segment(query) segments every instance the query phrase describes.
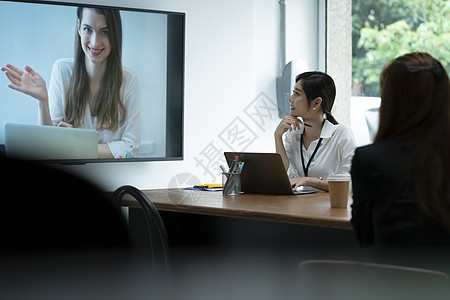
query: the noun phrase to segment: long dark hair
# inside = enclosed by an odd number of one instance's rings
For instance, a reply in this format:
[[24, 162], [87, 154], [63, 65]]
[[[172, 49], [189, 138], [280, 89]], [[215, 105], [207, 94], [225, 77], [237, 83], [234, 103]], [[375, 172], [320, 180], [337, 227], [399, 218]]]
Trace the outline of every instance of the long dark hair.
[[328, 74], [322, 72], [316, 71], [311, 72], [305, 72], [297, 75], [296, 79], [296, 83], [301, 80], [302, 87], [308, 100], [308, 107], [309, 109], [311, 101], [312, 101], [318, 97], [322, 97], [322, 104], [321, 104], [323, 111], [326, 115], [328, 121], [329, 121], [333, 124], [338, 124], [337, 120], [332, 116], [331, 112], [334, 102], [336, 94], [336, 89], [335, 84], [333, 80]]
[[[97, 129], [108, 129], [115, 132], [123, 121], [126, 113], [126, 109], [120, 97], [120, 90], [123, 78], [122, 69], [122, 24], [119, 10], [90, 8], [95, 10], [97, 14], [101, 14], [105, 16], [109, 34], [109, 39], [111, 46], [111, 52], [107, 59], [107, 66], [98, 94], [92, 114], [97, 116], [98, 121]], [[75, 44], [74, 67], [69, 89], [66, 96], [66, 104], [65, 108], [66, 122], [78, 127], [83, 121], [86, 108], [90, 94], [90, 87], [85, 65], [85, 54], [82, 48], [80, 36], [76, 30], [75, 37]], [[84, 8], [78, 6], [77, 13], [78, 20], [81, 22]]]
[[385, 67], [380, 76], [380, 85], [381, 99], [379, 128], [374, 143], [399, 138], [408, 138], [416, 140], [412, 155], [412, 171], [417, 202], [422, 212], [426, 215], [431, 217], [450, 231], [450, 151], [448, 145], [450, 141], [450, 89], [449, 78], [441, 63], [428, 54], [415, 52], [399, 57]]

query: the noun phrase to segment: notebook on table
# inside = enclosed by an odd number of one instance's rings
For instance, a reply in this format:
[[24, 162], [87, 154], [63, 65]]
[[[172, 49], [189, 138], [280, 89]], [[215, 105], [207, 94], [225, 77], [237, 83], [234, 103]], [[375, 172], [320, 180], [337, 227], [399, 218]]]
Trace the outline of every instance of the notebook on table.
[[247, 193], [280, 194], [288, 195], [314, 193], [320, 191], [312, 187], [304, 186], [294, 190], [291, 185], [281, 157], [278, 153], [261, 153], [239, 152], [225, 152], [224, 154], [229, 166], [236, 156], [238, 156], [240, 161], [246, 162], [241, 174], [241, 191]]

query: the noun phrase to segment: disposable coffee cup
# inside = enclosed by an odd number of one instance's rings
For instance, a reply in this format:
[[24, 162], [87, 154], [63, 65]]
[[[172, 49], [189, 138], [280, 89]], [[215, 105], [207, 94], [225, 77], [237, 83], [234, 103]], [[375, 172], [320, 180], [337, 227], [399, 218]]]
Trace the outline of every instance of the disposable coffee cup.
[[337, 174], [335, 175], [331, 175], [327, 178], [329, 190], [330, 204], [331, 208], [347, 208], [347, 204], [349, 195], [350, 175], [343, 175]]

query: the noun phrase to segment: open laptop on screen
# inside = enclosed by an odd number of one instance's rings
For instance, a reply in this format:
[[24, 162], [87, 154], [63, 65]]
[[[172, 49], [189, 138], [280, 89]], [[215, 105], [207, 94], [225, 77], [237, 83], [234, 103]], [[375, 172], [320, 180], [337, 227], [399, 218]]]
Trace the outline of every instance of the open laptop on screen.
[[5, 139], [6, 155], [9, 157], [40, 160], [69, 159], [98, 159], [98, 133], [94, 130], [37, 125], [7, 123], [5, 126]]
[[304, 187], [294, 190], [292, 188], [280, 155], [277, 153], [260, 153], [238, 152], [224, 152], [226, 159], [229, 166], [236, 156], [238, 156], [240, 161], [244, 161], [245, 164], [241, 174], [241, 190], [246, 193], [286, 194], [284, 195], [302, 194], [318, 192], [320, 190], [310, 187]]

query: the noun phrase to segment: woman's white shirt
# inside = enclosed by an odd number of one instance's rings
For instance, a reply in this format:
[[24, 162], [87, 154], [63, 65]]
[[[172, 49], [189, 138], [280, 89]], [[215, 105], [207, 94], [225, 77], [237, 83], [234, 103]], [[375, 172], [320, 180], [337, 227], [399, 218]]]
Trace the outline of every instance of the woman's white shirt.
[[[99, 143], [106, 143], [115, 158], [124, 157], [128, 154], [128, 157], [138, 157], [141, 140], [140, 100], [140, 95], [137, 77], [130, 69], [123, 67], [123, 80], [120, 91], [121, 99], [126, 109], [126, 115], [124, 121], [115, 132], [106, 129], [98, 130], [96, 117], [91, 116], [90, 108], [87, 104], [83, 122], [79, 128], [91, 129], [97, 130]], [[52, 122], [56, 125], [61, 121], [65, 120], [65, 104], [67, 91], [69, 88], [73, 70], [73, 59], [69, 58], [65, 58], [56, 61], [52, 69], [52, 73], [48, 92], [49, 98], [49, 105]]]
[[[331, 174], [343, 174], [350, 175], [351, 163], [356, 146], [353, 134], [351, 128], [343, 124], [334, 125], [326, 119], [319, 137], [323, 139], [318, 150], [313, 159], [308, 170], [308, 177], [322, 177], [325, 179]], [[309, 161], [319, 141], [319, 139], [313, 141], [307, 149], [300, 142], [301, 130], [287, 131], [284, 136], [284, 142], [285, 148], [289, 162], [288, 174], [289, 178], [306, 177], [303, 170], [300, 150], [303, 152], [305, 167]]]

